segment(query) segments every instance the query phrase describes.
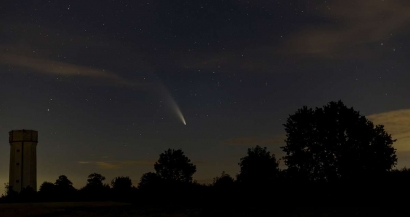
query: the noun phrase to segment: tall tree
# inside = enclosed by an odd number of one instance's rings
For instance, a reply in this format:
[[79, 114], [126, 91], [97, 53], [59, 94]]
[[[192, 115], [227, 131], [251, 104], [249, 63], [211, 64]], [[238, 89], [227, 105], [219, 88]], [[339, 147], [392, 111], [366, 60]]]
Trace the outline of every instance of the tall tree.
[[191, 182], [193, 174], [196, 172], [196, 166], [192, 164], [190, 159], [184, 155], [183, 151], [179, 149], [177, 150], [172, 149], [168, 149], [163, 153], [160, 154], [159, 160], [155, 163], [154, 167], [156, 172], [158, 176], [165, 180], [172, 181], [187, 182]]
[[397, 164], [397, 159], [393, 145], [395, 141], [391, 137], [384, 129], [382, 125], [375, 125], [364, 116], [352, 108], [348, 108], [340, 101], [336, 102], [331, 102], [321, 108], [312, 109], [305, 107], [301, 108], [294, 114], [288, 117], [286, 124], [284, 124], [287, 137], [285, 146], [281, 147], [286, 154], [284, 161], [291, 172], [301, 174], [310, 180], [320, 180], [325, 181], [353, 179], [371, 174], [379, 174], [388, 171]]
[[247, 156], [241, 158], [239, 164], [240, 168], [240, 172], [237, 177], [238, 182], [242, 183], [257, 184], [255, 183], [265, 184], [276, 179], [278, 176], [279, 171], [278, 164], [274, 154], [270, 154], [266, 147], [263, 148], [259, 146], [253, 148], [249, 148], [247, 152]]

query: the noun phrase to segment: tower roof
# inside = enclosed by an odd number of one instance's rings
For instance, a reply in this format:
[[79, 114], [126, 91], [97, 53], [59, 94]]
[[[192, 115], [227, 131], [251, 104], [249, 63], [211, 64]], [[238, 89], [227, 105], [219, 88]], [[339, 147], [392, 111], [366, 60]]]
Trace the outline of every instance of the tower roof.
[[38, 132], [39, 131], [22, 129], [23, 130], [13, 130], [9, 132], [9, 141], [10, 143], [15, 142], [38, 142]]

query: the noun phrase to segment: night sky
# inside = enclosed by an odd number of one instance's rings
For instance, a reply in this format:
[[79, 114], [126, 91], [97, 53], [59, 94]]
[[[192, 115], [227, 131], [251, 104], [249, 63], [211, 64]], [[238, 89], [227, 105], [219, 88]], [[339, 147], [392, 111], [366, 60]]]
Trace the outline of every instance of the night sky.
[[239, 172], [238, 160], [246, 154], [247, 148], [257, 145], [265, 146], [278, 157], [284, 156], [279, 147], [284, 144], [285, 133], [283, 125], [288, 116], [303, 106], [320, 107], [330, 101], [341, 100], [349, 107], [353, 107], [376, 123], [385, 125], [387, 131], [397, 139], [398, 167], [410, 166], [410, 1], [398, 0], [285, 0], [273, 1], [251, 0], [201, 0], [183, 1], [138, 0], [134, 1], [2, 1], [0, 7], [0, 184], [8, 182], [9, 155], [8, 132], [14, 129], [33, 129], [39, 131], [38, 156], [38, 186], [44, 181], [54, 182], [63, 173], [79, 188], [86, 184], [86, 177], [91, 173], [101, 173], [109, 181], [116, 176], [130, 176], [136, 186], [143, 173], [153, 171], [153, 164], [166, 148], [182, 149], [197, 166], [197, 173], [193, 176], [199, 183], [208, 183], [223, 171], [233, 175]]

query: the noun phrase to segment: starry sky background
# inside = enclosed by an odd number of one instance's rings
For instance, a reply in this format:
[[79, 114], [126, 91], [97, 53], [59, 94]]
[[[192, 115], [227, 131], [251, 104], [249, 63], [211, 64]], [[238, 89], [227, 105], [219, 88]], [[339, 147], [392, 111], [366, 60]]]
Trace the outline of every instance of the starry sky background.
[[[410, 165], [410, 60], [410, 2], [399, 0], [313, 0], [309, 1], [295, 0], [263, 1], [221, 0], [171, 1], [3, 1], [0, 6], [0, 138], [0, 183], [8, 182], [9, 153], [8, 132], [13, 129], [34, 129], [39, 131], [38, 158], [38, 186], [44, 181], [54, 182], [60, 174], [67, 175], [77, 188], [84, 187], [88, 173], [99, 172], [109, 180], [117, 176], [130, 176], [136, 185], [143, 173], [153, 171], [153, 165], [161, 152], [168, 148], [181, 148], [197, 167], [195, 179], [202, 183], [209, 182], [223, 171], [233, 175], [239, 171], [238, 160], [245, 155], [247, 148], [257, 145], [265, 146], [279, 158], [283, 155], [279, 147], [283, 145], [285, 119], [302, 106], [319, 107], [333, 100], [341, 100], [348, 106], [358, 110], [376, 123], [385, 125], [387, 131], [399, 140], [395, 144], [399, 159], [398, 168]], [[182, 113], [188, 125], [183, 124], [178, 108]]]

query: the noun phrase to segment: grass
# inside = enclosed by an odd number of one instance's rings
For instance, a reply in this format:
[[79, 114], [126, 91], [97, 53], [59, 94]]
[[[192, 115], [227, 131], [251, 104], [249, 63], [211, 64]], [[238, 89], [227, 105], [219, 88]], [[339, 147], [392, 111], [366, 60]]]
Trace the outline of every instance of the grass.
[[134, 209], [132, 205], [124, 203], [106, 202], [54, 202], [50, 203], [24, 203], [4, 204], [0, 204], [0, 210], [1, 216], [31, 217], [33, 216], [37, 217], [66, 216], [74, 216], [78, 217], [85, 216], [90, 217], [99, 216], [103, 217], [114, 216], [142, 216], [137, 213], [137, 210]]
[[112, 202], [52, 202], [50, 203], [22, 203], [0, 204], [0, 216], [25, 217], [45, 217], [58, 216], [67, 217], [71, 216], [80, 217], [84, 216], [91, 217], [103, 217], [114, 216], [125, 217], [129, 216], [140, 217], [184, 217], [193, 216], [198, 217], [207, 216], [247, 216], [260, 216], [295, 217], [299, 216], [308, 217], [353, 216], [351, 217], [366, 216], [410, 216], [410, 211], [406, 209], [401, 209], [398, 207], [367, 207], [357, 208], [347, 207], [343, 208], [339, 207], [335, 208], [310, 208], [296, 207], [292, 208], [278, 207], [267, 207], [263, 210], [246, 211], [224, 210], [194, 210], [177, 213], [172, 213], [159, 210], [144, 210], [131, 204]]

